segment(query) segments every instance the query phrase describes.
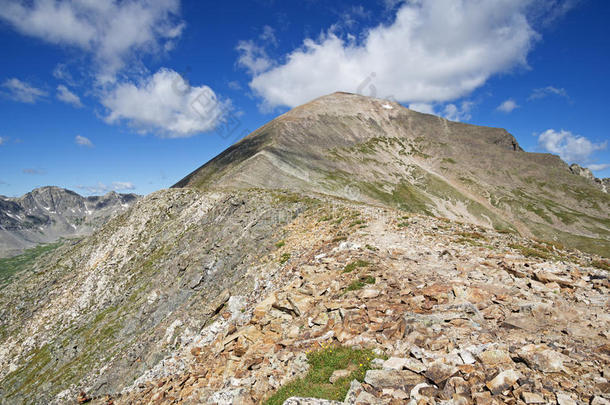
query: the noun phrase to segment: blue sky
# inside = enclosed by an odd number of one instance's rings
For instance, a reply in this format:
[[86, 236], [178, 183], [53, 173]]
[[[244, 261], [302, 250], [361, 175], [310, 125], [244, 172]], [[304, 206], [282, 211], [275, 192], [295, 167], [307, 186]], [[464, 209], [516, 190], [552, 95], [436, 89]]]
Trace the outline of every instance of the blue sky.
[[373, 0], [360, 2], [307, 0], [302, 2], [263, 0], [223, 2], [164, 0], [95, 1], [91, 0], [0, 0], [0, 49], [4, 60], [0, 67], [0, 194], [17, 197], [38, 186], [57, 185], [85, 194], [98, 194], [113, 190], [143, 194], [168, 187], [242, 137], [292, 107], [336, 90], [395, 99], [407, 107], [474, 124], [503, 127], [515, 135], [526, 151], [558, 153], [564, 160], [592, 167], [598, 177], [610, 177], [609, 133], [607, 128], [610, 61], [610, 2], [587, 0]]

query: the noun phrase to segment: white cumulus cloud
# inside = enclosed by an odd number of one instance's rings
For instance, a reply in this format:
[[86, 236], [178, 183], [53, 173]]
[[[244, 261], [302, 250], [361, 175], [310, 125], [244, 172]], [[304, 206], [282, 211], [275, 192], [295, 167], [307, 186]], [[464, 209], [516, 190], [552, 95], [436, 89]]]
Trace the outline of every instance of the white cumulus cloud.
[[[404, 2], [398, 9], [394, 21], [389, 24], [382, 24], [363, 33], [349, 34], [342, 38], [330, 30], [317, 39], [306, 39], [301, 47], [286, 55], [284, 63], [274, 65], [264, 52], [253, 43], [237, 48], [240, 52], [239, 64], [247, 68], [252, 76], [250, 86], [264, 101], [267, 106], [295, 106], [322, 95], [339, 90], [356, 92], [379, 97], [392, 97], [400, 102], [419, 103], [446, 102], [463, 97], [486, 82], [490, 76], [517, 66], [525, 66], [527, 55], [538, 36], [528, 21], [527, 12], [534, 0], [429, 0]], [[370, 83], [362, 84], [371, 76], [375, 77]]]
[[179, 19], [180, 0], [133, 0], [127, 1], [107, 0], [101, 1], [89, 0], [0, 0], [0, 19], [8, 23], [21, 33], [50, 43], [75, 47], [86, 51], [92, 55], [96, 63], [98, 79], [102, 82], [113, 81], [115, 73], [123, 68], [134, 52], [154, 53], [170, 49], [176, 38], [180, 36], [184, 25]]
[[79, 96], [74, 93], [68, 89], [65, 85], [58, 85], [57, 88], [57, 99], [64, 102], [72, 105], [78, 108], [82, 107], [82, 103]]
[[77, 135], [75, 138], [75, 143], [78, 145], [88, 147], [92, 147], [94, 146], [90, 139], [80, 135]]
[[599, 143], [595, 143], [583, 136], [573, 134], [572, 132], [563, 130], [557, 131], [553, 129], [549, 129], [538, 135], [538, 142], [540, 147], [547, 151], [558, 155], [565, 161], [569, 163], [577, 163], [584, 165], [590, 162], [593, 154], [598, 151], [606, 149], [608, 142]]
[[12, 78], [6, 80], [2, 85], [8, 92], [8, 96], [14, 100], [25, 103], [34, 104], [40, 99], [47, 96], [47, 93], [44, 91], [35, 87], [28, 83], [20, 80], [16, 78]]
[[119, 83], [102, 97], [101, 103], [110, 111], [104, 119], [109, 123], [124, 121], [137, 130], [144, 132], [153, 132], [166, 137], [185, 137], [214, 129], [224, 118], [224, 113], [229, 107], [229, 103], [219, 100], [214, 92], [207, 86], [192, 86], [183, 79], [177, 72], [167, 69], [161, 69], [153, 75], [145, 78], [138, 83]]
[[519, 105], [512, 99], [508, 99], [503, 102], [496, 108], [497, 110], [505, 113], [509, 113], [513, 111], [518, 108], [519, 108]]

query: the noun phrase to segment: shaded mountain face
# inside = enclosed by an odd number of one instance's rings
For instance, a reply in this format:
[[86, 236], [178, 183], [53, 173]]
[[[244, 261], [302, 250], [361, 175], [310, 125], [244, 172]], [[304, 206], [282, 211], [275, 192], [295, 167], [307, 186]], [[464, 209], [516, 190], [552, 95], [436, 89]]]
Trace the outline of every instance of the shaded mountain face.
[[513, 136], [503, 129], [475, 126], [446, 120], [442, 118], [409, 110], [393, 102], [344, 93], [335, 93], [294, 109], [265, 125], [177, 183], [174, 187], [211, 188], [279, 188], [300, 191], [314, 191], [370, 203], [378, 203], [410, 211], [438, 216], [561, 243], [574, 248], [605, 255], [610, 251], [610, 196], [594, 181], [572, 172], [566, 163], [555, 155], [524, 152]]
[[11, 198], [0, 196], [0, 257], [15, 255], [23, 250], [41, 243], [53, 242], [63, 237], [67, 238], [87, 235], [104, 223], [113, 215], [126, 209], [139, 197], [134, 194], [120, 194], [111, 192], [103, 196], [96, 196], [84, 197], [72, 191], [56, 187], [42, 187], [34, 190], [18, 198]]

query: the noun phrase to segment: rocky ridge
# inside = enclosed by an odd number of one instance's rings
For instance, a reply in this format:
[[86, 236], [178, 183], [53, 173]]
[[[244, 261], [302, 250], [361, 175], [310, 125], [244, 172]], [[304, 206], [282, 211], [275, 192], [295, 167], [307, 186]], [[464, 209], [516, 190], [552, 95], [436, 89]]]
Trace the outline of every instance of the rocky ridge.
[[[548, 403], [568, 404], [605, 403], [610, 389], [608, 367], [610, 363], [608, 301], [610, 283], [601, 259], [547, 244], [468, 225], [364, 205], [328, 200], [287, 223], [281, 245], [262, 262], [282, 264], [269, 273], [260, 272], [258, 286], [247, 295], [230, 295], [214, 320], [200, 335], [178, 338], [187, 343], [119, 393], [95, 396], [92, 403], [137, 404], [181, 403], [240, 404], [259, 403], [278, 388], [307, 371], [306, 352], [335, 345], [373, 348], [379, 355], [375, 370], [368, 371], [363, 382], [354, 382], [345, 404], [451, 403], [455, 404]], [[315, 404], [338, 403], [292, 398], [286, 404]], [[348, 265], [357, 261], [367, 264], [346, 271]]]
[[43, 187], [34, 190], [18, 198], [12, 198], [0, 196], [0, 257], [11, 256], [19, 253], [26, 249], [41, 243], [54, 242], [61, 238], [78, 237], [88, 235], [109, 219], [112, 215], [126, 210], [139, 196], [132, 194], [119, 194], [115, 192], [110, 192], [103, 196], [97, 196], [83, 197], [72, 191], [56, 187]]

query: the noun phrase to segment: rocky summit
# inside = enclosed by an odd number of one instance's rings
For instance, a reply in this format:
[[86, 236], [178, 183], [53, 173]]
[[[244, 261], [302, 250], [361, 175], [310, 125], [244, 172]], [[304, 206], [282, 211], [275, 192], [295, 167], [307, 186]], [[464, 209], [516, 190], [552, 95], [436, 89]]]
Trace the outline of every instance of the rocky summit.
[[594, 179], [582, 176], [555, 155], [524, 152], [513, 136], [503, 129], [484, 127], [454, 122], [432, 115], [415, 112], [391, 101], [344, 93], [334, 93], [289, 111], [251, 134], [179, 182], [175, 186], [211, 189], [218, 187], [241, 188], [283, 188], [298, 191], [316, 191], [363, 202], [381, 204], [414, 212], [440, 216], [500, 230], [514, 230], [525, 236], [555, 241], [588, 252], [607, 255], [610, 250], [610, 197]]
[[592, 180], [575, 173], [557, 157], [525, 153], [507, 131], [461, 124], [407, 110], [392, 102], [345, 94], [333, 94], [291, 111], [263, 127], [169, 189], [140, 198], [88, 237], [71, 241], [39, 256], [0, 287], [0, 404], [267, 404], [271, 405], [410, 404], [607, 404], [610, 399], [610, 263], [608, 257], [608, 196]]
[[43, 187], [34, 190], [18, 198], [11, 198], [0, 196], [0, 257], [12, 256], [41, 243], [55, 242], [61, 238], [80, 237], [87, 235], [107, 221], [116, 212], [124, 211], [139, 197], [134, 194], [119, 194], [115, 192], [110, 192], [103, 196], [97, 196], [83, 197], [72, 191], [56, 187]]

